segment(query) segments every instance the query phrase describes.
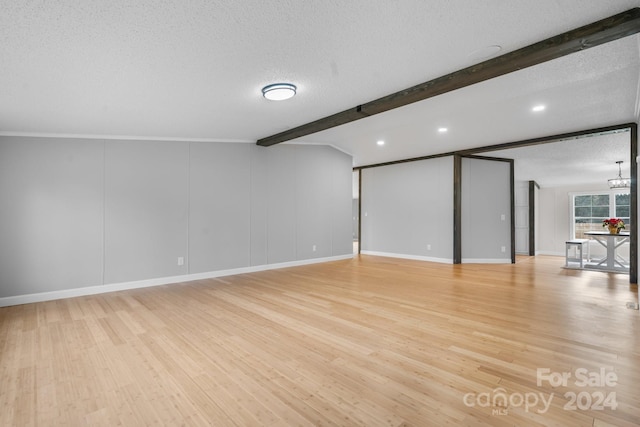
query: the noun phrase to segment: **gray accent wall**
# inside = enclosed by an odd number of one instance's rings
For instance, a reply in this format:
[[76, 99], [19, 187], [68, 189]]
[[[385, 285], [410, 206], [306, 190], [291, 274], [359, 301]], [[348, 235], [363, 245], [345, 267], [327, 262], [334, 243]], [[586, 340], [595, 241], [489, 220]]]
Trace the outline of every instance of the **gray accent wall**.
[[296, 212], [296, 168], [287, 167], [287, 165], [294, 165], [296, 161], [295, 147], [285, 146], [279, 146], [277, 151], [267, 150], [267, 160], [268, 168], [267, 175], [263, 178], [267, 183], [268, 202], [264, 209], [268, 219], [267, 232], [267, 257], [268, 263], [278, 263], [297, 259], [296, 234], [297, 223]]
[[251, 232], [250, 253], [250, 266], [256, 266], [268, 264], [268, 234], [269, 224], [268, 217], [269, 195], [269, 183], [266, 178], [270, 171], [269, 158], [270, 148], [254, 146], [250, 148], [251, 160], [251, 192], [250, 199], [251, 203], [250, 216], [250, 228]]
[[514, 208], [515, 214], [515, 248], [516, 254], [529, 255], [529, 228], [530, 224], [529, 211], [529, 181], [515, 181], [515, 204]]
[[[325, 151], [325, 156], [319, 159], [331, 165], [331, 178], [333, 190], [329, 193], [326, 202], [329, 207], [328, 211], [331, 218], [332, 249], [332, 253], [337, 254], [353, 254], [352, 227], [352, 188], [350, 183], [348, 188], [343, 184], [348, 181], [352, 183], [352, 158], [340, 151], [327, 147], [317, 147]], [[312, 152], [305, 152], [305, 156], [312, 157]], [[304, 227], [304, 223], [298, 225]], [[350, 236], [346, 240], [344, 236]], [[348, 217], [348, 221], [344, 220]]]
[[199, 273], [243, 267], [250, 265], [251, 213], [251, 172], [250, 144], [227, 144], [193, 143], [190, 145], [189, 204], [189, 273]]
[[103, 283], [104, 178], [104, 148], [102, 142], [94, 140], [46, 140], [38, 138], [13, 138], [1, 137], [0, 142], [0, 297], [35, 293], [61, 289], [70, 289]]
[[347, 255], [352, 253], [351, 222], [352, 157], [326, 146], [281, 145], [266, 149], [251, 144], [13, 137], [3, 135], [0, 139], [0, 298], [160, 278]]
[[413, 257], [442, 262], [453, 262], [453, 157], [438, 158], [366, 169], [362, 169], [361, 208], [362, 233], [361, 238], [362, 251], [366, 253], [374, 253], [395, 256]]
[[138, 141], [110, 141], [104, 144], [105, 158], [105, 211], [104, 234], [104, 283], [116, 283], [187, 274], [186, 265], [179, 266], [176, 259], [180, 256], [186, 257], [188, 240], [188, 202], [189, 188], [188, 173], [189, 145], [178, 142]]
[[506, 162], [471, 158], [462, 158], [462, 204], [461, 208], [462, 220], [462, 234], [461, 238], [462, 250], [462, 262], [511, 262], [511, 189], [510, 164]]

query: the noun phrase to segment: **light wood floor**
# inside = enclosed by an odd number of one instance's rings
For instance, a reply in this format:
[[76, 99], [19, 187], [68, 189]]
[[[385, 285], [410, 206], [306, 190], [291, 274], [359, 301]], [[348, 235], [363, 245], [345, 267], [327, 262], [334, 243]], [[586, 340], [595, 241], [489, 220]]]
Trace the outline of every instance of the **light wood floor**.
[[[344, 261], [20, 306], [0, 308], [0, 426], [61, 425], [316, 426], [438, 426], [451, 425], [536, 426], [640, 426], [640, 312], [625, 308], [627, 301], [637, 301], [637, 285], [629, 285], [626, 275], [562, 269], [562, 257], [519, 258], [516, 265], [448, 265], [366, 256]], [[576, 384], [579, 368], [589, 373], [616, 373], [615, 384], [581, 387]], [[572, 374], [567, 385], [536, 384], [537, 368], [548, 368], [550, 374]], [[605, 402], [604, 410], [569, 410], [571, 393], [581, 396], [575, 404], [587, 408], [615, 392], [615, 411]], [[526, 410], [521, 400], [541, 396], [552, 402], [546, 413], [542, 401]], [[508, 406], [491, 406], [489, 401], [502, 394]]]

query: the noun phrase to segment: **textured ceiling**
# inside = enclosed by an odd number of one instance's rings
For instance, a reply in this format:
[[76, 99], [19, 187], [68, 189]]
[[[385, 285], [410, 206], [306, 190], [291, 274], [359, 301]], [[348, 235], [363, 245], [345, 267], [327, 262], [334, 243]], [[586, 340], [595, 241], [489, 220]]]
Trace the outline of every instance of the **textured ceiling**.
[[[251, 142], [477, 63], [490, 46], [501, 45], [499, 55], [640, 5], [640, 0], [539, 0], [534, 2], [498, 0], [397, 0], [218, 1], [204, 0], [16, 1], [0, 0], [0, 134], [65, 135]], [[638, 120], [639, 36], [634, 36], [363, 120], [306, 137], [296, 142], [330, 144], [353, 155], [356, 166]], [[288, 102], [274, 103], [261, 98], [260, 87], [280, 80], [298, 84], [299, 94]], [[545, 113], [532, 115], [529, 109], [536, 103], [548, 104]], [[441, 125], [451, 129], [443, 136], [434, 131]], [[382, 137], [388, 142], [381, 150], [374, 142]]]
[[[354, 163], [358, 166], [528, 139], [636, 121], [640, 63], [638, 59], [638, 36], [633, 36], [458, 90], [381, 114], [304, 137], [303, 142], [330, 143], [349, 153], [354, 153]], [[547, 105], [545, 111], [537, 113], [531, 111], [532, 107], [539, 104]], [[441, 126], [449, 129], [444, 135], [437, 132]], [[385, 140], [385, 146], [378, 147], [376, 140]]]
[[620, 168], [624, 177], [630, 177], [630, 132], [624, 131], [615, 133], [603, 134], [544, 144], [505, 150], [487, 152], [488, 156], [514, 159], [514, 165], [515, 179], [523, 181], [534, 180], [542, 187], [572, 186], [590, 184], [596, 189], [607, 186], [607, 180], [618, 176], [618, 166], [615, 161], [623, 161]]

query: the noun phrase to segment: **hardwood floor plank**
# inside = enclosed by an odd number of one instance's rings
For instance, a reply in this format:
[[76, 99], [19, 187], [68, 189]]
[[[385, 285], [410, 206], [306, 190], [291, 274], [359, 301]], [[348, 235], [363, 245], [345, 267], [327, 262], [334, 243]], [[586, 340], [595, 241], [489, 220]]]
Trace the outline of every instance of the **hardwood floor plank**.
[[[626, 275], [562, 269], [562, 257], [519, 257], [515, 265], [450, 265], [361, 255], [349, 260], [19, 306], [0, 308], [0, 426], [44, 425], [347, 426], [598, 426], [640, 426], [640, 317], [637, 310], [625, 309], [626, 301], [638, 301], [637, 285], [628, 285]], [[579, 369], [591, 374], [608, 373], [617, 376], [613, 384], [576, 384]], [[617, 408], [595, 409], [584, 403], [600, 393], [616, 393]], [[552, 384], [548, 376], [538, 384], [539, 368], [552, 375], [570, 375], [565, 384]], [[535, 398], [549, 399], [549, 405], [526, 407], [524, 401]], [[572, 393], [584, 400], [573, 410]]]

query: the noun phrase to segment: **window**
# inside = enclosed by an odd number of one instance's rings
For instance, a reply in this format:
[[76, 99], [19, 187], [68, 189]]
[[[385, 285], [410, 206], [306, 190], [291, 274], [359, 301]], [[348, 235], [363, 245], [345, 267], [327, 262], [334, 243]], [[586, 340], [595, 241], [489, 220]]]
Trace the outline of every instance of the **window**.
[[628, 232], [630, 217], [630, 193], [625, 193], [623, 194], [615, 194], [615, 212], [614, 217], [622, 218], [627, 226], [626, 228]]
[[584, 232], [589, 231], [603, 231], [602, 222], [604, 219], [613, 217], [622, 218], [626, 226], [625, 231], [629, 231], [630, 227], [630, 193], [603, 192], [602, 193], [584, 194], [576, 194], [572, 195], [572, 233], [575, 238], [585, 238]]

